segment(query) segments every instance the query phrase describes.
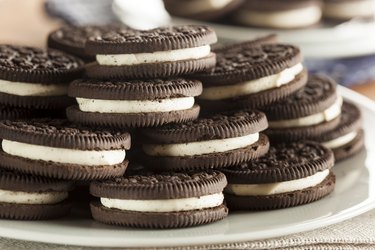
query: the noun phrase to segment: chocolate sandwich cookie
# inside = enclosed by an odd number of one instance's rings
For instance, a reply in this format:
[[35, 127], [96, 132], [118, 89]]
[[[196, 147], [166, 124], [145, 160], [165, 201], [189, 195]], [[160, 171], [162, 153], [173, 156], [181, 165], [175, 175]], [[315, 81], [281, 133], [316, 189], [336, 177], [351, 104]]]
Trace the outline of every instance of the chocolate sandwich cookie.
[[213, 172], [189, 173], [169, 173], [146, 175], [137, 175], [118, 178], [111, 180], [93, 182], [90, 187], [90, 191], [92, 195], [100, 198], [100, 202], [91, 202], [91, 211], [94, 219], [103, 223], [129, 227], [150, 228], [178, 228], [194, 226], [211, 223], [225, 218], [229, 211], [223, 203], [224, 197], [222, 192], [227, 183], [225, 176], [221, 172], [211, 171]]
[[49, 179], [41, 177], [0, 169], [0, 218], [3, 219], [28, 220], [40, 220], [57, 218], [65, 215], [69, 213], [72, 204], [68, 201], [68, 192], [72, 190], [73, 186], [71, 183], [64, 181]]
[[37, 48], [8, 45], [0, 45], [0, 104], [9, 105], [19, 107], [45, 109], [53, 109], [64, 108], [73, 103], [73, 99], [67, 97], [68, 83], [75, 79], [80, 77], [83, 72], [83, 62], [79, 59], [59, 51], [49, 49], [45, 50]]
[[340, 120], [341, 108], [343, 100], [336, 92], [336, 82], [326, 76], [311, 76], [308, 81], [305, 87], [286, 99], [261, 109], [266, 113], [269, 124], [269, 129], [265, 132], [269, 137], [271, 142], [282, 142], [306, 140], [313, 140], [326, 132], [331, 131], [339, 124]]
[[143, 144], [144, 157], [141, 159], [146, 166], [158, 171], [200, 170], [218, 168], [222, 168], [234, 165], [262, 156], [268, 151], [269, 145], [268, 138], [264, 135], [259, 133], [267, 128], [267, 121], [266, 117], [263, 113], [256, 111], [249, 111], [215, 115], [207, 118], [200, 118], [194, 121], [181, 124], [172, 124], [163, 126], [159, 128], [147, 129], [143, 130]]
[[165, 27], [142, 31], [138, 30], [112, 31], [89, 39], [86, 44], [86, 52], [90, 54], [96, 55], [96, 62], [86, 66], [86, 71], [89, 77], [103, 79], [148, 79], [173, 76], [192, 73], [202, 71], [213, 67], [216, 62], [215, 54], [211, 52], [210, 45], [218, 40], [214, 30], [206, 26], [194, 25], [186, 25], [184, 26], [177, 26]]
[[356, 18], [374, 19], [375, 13], [374, 4], [374, 0], [323, 0], [323, 14], [324, 18], [331, 20], [340, 21], [344, 21]]
[[224, 191], [227, 204], [230, 210], [263, 210], [284, 208], [301, 205], [315, 201], [327, 195], [333, 191], [335, 184], [335, 176], [330, 170], [334, 163], [334, 157], [332, 151], [315, 142], [298, 142], [289, 144], [280, 144], [276, 146], [272, 146], [269, 151], [265, 156], [246, 163], [240, 164], [234, 167], [223, 170], [228, 180], [228, 184]]
[[90, 37], [94, 37], [99, 36], [109, 30], [120, 29], [128, 29], [125, 27], [118, 25], [94, 26], [96, 25], [76, 26], [72, 26], [67, 25], [60, 28], [50, 33], [48, 37], [47, 43], [49, 48], [57, 49], [76, 56], [86, 61], [95, 61], [95, 56], [87, 54], [85, 51], [85, 46], [86, 40]]
[[130, 136], [127, 132], [118, 133], [102, 130], [103, 131], [91, 130], [74, 125], [65, 120], [39, 119], [41, 120], [19, 121], [4, 121], [0, 122], [0, 138], [2, 138], [2, 149], [0, 152], [0, 166], [4, 168], [47, 177], [51, 177], [60, 179], [81, 180], [104, 179], [123, 175], [126, 169], [128, 163], [125, 159], [125, 150], [130, 149]]
[[248, 26], [253, 26], [271, 28], [286, 29], [301, 28], [314, 25], [320, 21], [322, 15], [321, 4], [320, 0], [266, 0], [268, 1], [260, 0], [246, 0], [244, 4], [233, 15], [234, 21], [240, 24]]
[[217, 53], [217, 65], [211, 71], [193, 75], [192, 78], [202, 81], [203, 85], [203, 93], [198, 98], [203, 113], [214, 113], [223, 110], [238, 110], [239, 108], [252, 109], [257, 109], [264, 106], [285, 98], [304, 86], [307, 80], [307, 73], [302, 64], [302, 56], [300, 50], [295, 46], [284, 44], [266, 44], [254, 47], [248, 46], [241, 48], [237, 45]]
[[196, 80], [188, 80], [178, 78], [163, 80], [159, 79], [149, 80], [118, 81], [114, 80], [110, 81], [92, 80], [78, 80], [73, 82], [70, 86], [69, 91], [69, 95], [76, 98], [78, 105], [67, 108], [67, 116], [72, 121], [87, 125], [123, 128], [126, 127], [144, 127], [157, 126], [172, 122], [177, 123], [196, 119], [199, 114], [199, 106], [195, 104], [194, 97], [201, 94], [202, 90], [202, 83]]
[[362, 128], [361, 112], [355, 105], [344, 101], [342, 108], [341, 116], [339, 125], [332, 130], [321, 135], [314, 139], [333, 151], [335, 156], [335, 160], [338, 161], [348, 158], [354, 155], [360, 151], [364, 146], [364, 132]]
[[188, 18], [200, 20], [216, 20], [225, 16], [229, 14], [240, 7], [243, 2], [243, 0], [189, 0], [164, 0], [164, 4], [166, 9], [171, 15]]

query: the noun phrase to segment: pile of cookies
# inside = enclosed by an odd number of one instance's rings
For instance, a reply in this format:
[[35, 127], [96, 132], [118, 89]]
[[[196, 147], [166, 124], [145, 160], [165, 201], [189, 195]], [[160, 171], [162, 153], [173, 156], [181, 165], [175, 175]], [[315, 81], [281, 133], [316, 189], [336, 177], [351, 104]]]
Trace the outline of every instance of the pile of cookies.
[[[344, 102], [336, 91], [336, 85], [330, 78], [323, 76], [308, 76], [300, 50], [295, 46], [278, 43], [274, 35], [247, 42], [212, 48], [217, 39], [214, 30], [206, 26], [186, 25], [141, 31], [119, 26], [93, 27], [65, 27], [49, 34], [48, 46], [65, 51], [0, 45], [0, 93], [11, 97], [0, 99], [4, 105], [0, 125], [2, 148], [0, 152], [0, 219], [51, 219], [66, 215], [72, 206], [68, 196], [76, 184], [89, 183], [91, 195], [97, 198], [89, 204], [94, 219], [104, 223], [131, 227], [154, 228], [177, 228], [211, 223], [225, 218], [230, 211], [279, 209], [305, 204], [322, 198], [334, 190], [335, 178], [331, 170], [336, 159], [342, 160], [360, 151], [363, 146], [363, 135], [359, 110], [352, 104]], [[60, 108], [66, 108], [66, 118], [61, 117]], [[84, 67], [82, 60], [64, 53], [71, 53], [87, 62]], [[43, 108], [49, 112], [44, 115], [38, 108]]]
[[375, 0], [285, 0], [283, 1], [277, 0], [194, 0], [164, 0], [165, 6], [169, 13], [175, 16], [208, 21], [217, 21], [221, 23], [229, 21], [236, 24], [255, 27], [261, 27], [283, 29], [301, 28], [316, 25], [323, 17], [325, 20], [337, 22], [345, 21], [356, 18], [373, 19], [375, 15], [374, 4]]

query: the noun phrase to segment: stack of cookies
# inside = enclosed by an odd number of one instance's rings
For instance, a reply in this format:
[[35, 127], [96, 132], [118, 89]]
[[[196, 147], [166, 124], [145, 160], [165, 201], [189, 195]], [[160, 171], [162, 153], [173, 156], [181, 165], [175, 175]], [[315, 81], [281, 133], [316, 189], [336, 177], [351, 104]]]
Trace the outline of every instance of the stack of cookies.
[[[209, 157], [202, 151], [205, 144], [197, 147], [185, 145], [188, 156], [205, 155], [206, 160], [195, 159], [203, 166], [190, 166], [185, 153], [178, 153], [187, 141], [182, 139], [190, 136], [188, 131], [181, 131], [181, 139], [169, 133], [162, 138], [170, 142], [175, 141], [177, 149], [166, 149], [166, 160], [171, 153], [170, 165], [155, 155], [165, 147], [153, 144], [164, 142], [146, 138], [147, 132], [157, 134], [158, 130], [167, 129], [167, 126], [185, 126], [198, 120], [200, 107], [195, 102], [195, 97], [202, 93], [202, 82], [182, 76], [212, 69], [216, 63], [216, 57], [209, 46], [217, 41], [215, 32], [210, 27], [187, 25], [189, 26], [170, 27], [144, 31], [125, 29], [110, 29], [105, 33], [89, 38], [84, 48], [87, 53], [95, 56], [96, 61], [86, 65], [87, 78], [71, 82], [68, 95], [75, 98], [78, 104], [67, 108], [67, 116], [70, 121], [84, 126], [108, 128], [119, 131], [130, 129], [135, 146], [132, 158], [141, 162], [154, 171], [139, 171], [129, 176], [105, 181], [96, 181], [91, 184], [90, 191], [92, 195], [101, 199], [91, 203], [91, 209], [94, 219], [105, 223], [137, 227], [160, 228], [183, 227], [209, 223], [225, 218], [229, 211], [223, 202], [224, 196], [222, 192], [227, 182], [224, 174], [212, 170], [211, 162], [217, 160], [214, 153]], [[266, 118], [262, 117], [249, 117], [249, 122], [259, 122], [259, 129], [254, 131], [253, 127], [249, 128], [238, 125], [241, 132], [250, 137], [255, 133], [266, 128]], [[250, 159], [262, 152], [253, 146], [246, 150], [243, 160]], [[188, 140], [202, 141], [202, 137], [194, 138], [194, 131]], [[144, 147], [144, 153], [140, 156], [136, 146]], [[264, 144], [264, 149], [268, 150], [268, 141]]]
[[[95, 27], [66, 27], [49, 35], [49, 45], [77, 55], [86, 60], [86, 74], [82, 76], [80, 60], [56, 51], [6, 46], [0, 51], [0, 77], [4, 77], [4, 87], [10, 80], [20, 93], [33, 93], [34, 89], [46, 87], [45, 93], [51, 96], [64, 88], [63, 96], [26, 98], [19, 94], [14, 98], [2, 98], [9, 104], [26, 108], [66, 108], [67, 119], [44, 118], [20, 120], [28, 116], [5, 116], [0, 123], [0, 137], [3, 141], [0, 156], [0, 218], [16, 219], [48, 219], [66, 215], [71, 207], [68, 196], [75, 182], [89, 182], [91, 195], [97, 198], [89, 204], [93, 218], [100, 222], [122, 226], [148, 228], [177, 228], [211, 223], [225, 218], [230, 210], [262, 210], [283, 208], [305, 204], [320, 199], [333, 191], [336, 180], [331, 170], [335, 158], [342, 159], [358, 152], [364, 146], [359, 111], [353, 104], [344, 102], [336, 92], [335, 82], [324, 76], [308, 76], [300, 50], [295, 46], [277, 43], [275, 36], [211, 49], [211, 45], [217, 41], [215, 32], [207, 26], [186, 25], [141, 31], [119, 26]], [[130, 150], [130, 136], [133, 144]]]
[[336, 162], [345, 159], [357, 153], [363, 148], [364, 142], [364, 137], [362, 128], [360, 111], [355, 105], [347, 102], [336, 92], [336, 83], [327, 76], [319, 75], [316, 76], [310, 76], [306, 86], [295, 93], [285, 100], [279, 101], [273, 105], [261, 108], [266, 114], [269, 121], [269, 128], [266, 132], [272, 142], [278, 143], [283, 142], [289, 142], [305, 140], [311, 140], [319, 142], [334, 151]]
[[[94, 156], [98, 159], [102, 158], [97, 151], [100, 147], [113, 148], [107, 134], [103, 134], [102, 142], [97, 141], [98, 134], [79, 128], [62, 119], [42, 118], [47, 117], [63, 118], [65, 114], [65, 108], [74, 103], [74, 99], [68, 96], [68, 86], [71, 81], [82, 76], [83, 72], [83, 62], [79, 59], [59, 51], [50, 49], [46, 50], [36, 48], [7, 45], [0, 45], [0, 102], [1, 109], [0, 136], [2, 140], [1, 160], [1, 177], [0, 214], [1, 218], [24, 219], [49, 219], [68, 214], [71, 205], [67, 200], [69, 191], [71, 191], [73, 186], [71, 181], [75, 179], [88, 179], [95, 178], [103, 172], [103, 167], [95, 169], [90, 166], [98, 163], [93, 160], [89, 163], [85, 162]], [[116, 168], [118, 175], [123, 175], [126, 166]], [[104, 179], [112, 175], [103, 175]], [[129, 136], [125, 139], [129, 143]], [[61, 179], [49, 179], [49, 177]], [[117, 140], [115, 144], [120, 144]]]

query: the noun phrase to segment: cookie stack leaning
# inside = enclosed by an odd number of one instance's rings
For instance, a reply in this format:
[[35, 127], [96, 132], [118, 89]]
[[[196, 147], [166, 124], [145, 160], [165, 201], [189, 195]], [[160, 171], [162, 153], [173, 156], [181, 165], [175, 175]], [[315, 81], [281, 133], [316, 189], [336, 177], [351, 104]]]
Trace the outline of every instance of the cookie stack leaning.
[[125, 29], [121, 30], [110, 30], [106, 33], [89, 39], [86, 44], [86, 52], [96, 55], [96, 62], [87, 65], [86, 69], [89, 79], [77, 80], [70, 85], [69, 95], [77, 99], [78, 105], [68, 108], [67, 113], [68, 117], [71, 121], [91, 126], [102, 126], [118, 128], [135, 128], [159, 126], [170, 122], [178, 123], [197, 119], [199, 112], [199, 106], [195, 104], [195, 97], [201, 94], [202, 86], [199, 81], [180, 78], [183, 74], [199, 72], [213, 67], [216, 62], [216, 55], [210, 51], [210, 44], [215, 43], [217, 38], [215, 33], [210, 27], [189, 25], [182, 26], [159, 28], [153, 30], [143, 31]]
[[[172, 125], [143, 131], [146, 137], [144, 148], [147, 155], [143, 159], [155, 168], [171, 167], [171, 162], [183, 161], [187, 166], [202, 167], [193, 160], [204, 158], [199, 155], [188, 155], [199, 146], [197, 142], [189, 140], [193, 136], [181, 137], [180, 132], [198, 130], [197, 135], [204, 144], [202, 151], [216, 150], [215, 145], [207, 144], [209, 135], [202, 132], [208, 127], [210, 131], [215, 131], [216, 126], [225, 131], [220, 119], [224, 110], [243, 110], [236, 112], [257, 112], [250, 109], [259, 109], [264, 112], [268, 120], [269, 126], [265, 132], [270, 138], [269, 152], [250, 157], [242, 162], [225, 164], [232, 159], [229, 155], [221, 159], [222, 153], [213, 156], [221, 164], [219, 168], [228, 177], [228, 185], [224, 190], [226, 201], [230, 210], [264, 210], [285, 208], [304, 204], [319, 200], [328, 195], [334, 190], [335, 177], [331, 170], [335, 158], [341, 160], [358, 152], [363, 146], [363, 131], [360, 124], [360, 111], [353, 105], [344, 101], [336, 90], [336, 82], [325, 76], [308, 76], [302, 65], [302, 58], [298, 48], [293, 46], [274, 42], [269, 43], [266, 38], [266, 43], [244, 42], [225, 46], [218, 49], [217, 58], [218, 62], [215, 68], [208, 72], [199, 73], [191, 76], [203, 81], [203, 94], [198, 97], [204, 116], [184, 127]], [[216, 141], [221, 145], [220, 149], [230, 146], [226, 139]], [[205, 127], [197, 122], [205, 119], [209, 121]], [[230, 123], [231, 119], [225, 118], [226, 122]], [[255, 144], [258, 150], [262, 148]], [[231, 123], [232, 129], [236, 127]]]
[[[72, 204], [68, 201], [68, 193], [73, 187], [73, 183], [66, 180], [58, 180], [40, 176], [34, 172], [38, 168], [44, 168], [49, 171], [40, 161], [32, 162], [22, 162], [21, 157], [41, 155], [33, 149], [19, 147], [16, 141], [29, 140], [34, 140], [31, 135], [24, 131], [10, 131], [11, 124], [24, 124], [33, 119], [45, 117], [64, 117], [66, 107], [75, 101], [67, 95], [69, 82], [83, 75], [83, 62], [79, 59], [59, 51], [50, 49], [45, 50], [37, 48], [8, 45], [0, 45], [0, 125], [1, 151], [2, 159], [0, 163], [0, 218], [29, 220], [50, 219], [60, 217], [69, 213]], [[33, 130], [30, 134], [37, 134], [41, 131]], [[13, 153], [18, 152], [21, 158], [17, 158]], [[4, 159], [11, 159], [12, 163]], [[52, 131], [46, 130], [48, 134]]]
[[[147, 128], [154, 128], [173, 123], [177, 125], [192, 122], [198, 118], [200, 108], [195, 102], [195, 97], [202, 93], [202, 85], [199, 80], [184, 78], [184, 74], [191, 74], [212, 68], [216, 62], [216, 55], [211, 52], [210, 45], [216, 42], [216, 34], [211, 28], [204, 26], [188, 25], [160, 28], [144, 31], [128, 29], [109, 29], [103, 33], [88, 39], [85, 46], [86, 52], [95, 56], [96, 61], [86, 66], [87, 77], [70, 83], [69, 96], [76, 98], [77, 104], [67, 108], [67, 116], [72, 122], [91, 127], [110, 128], [119, 131], [130, 129], [141, 131]], [[223, 202], [222, 191], [226, 183], [225, 175], [218, 173], [209, 174], [205, 172], [197, 173], [185, 171], [181, 173], [175, 172], [155, 174], [148, 177], [144, 172], [136, 177], [120, 177], [110, 180], [93, 182], [90, 187], [91, 194], [102, 199], [91, 203], [91, 209], [94, 219], [104, 223], [135, 227], [158, 228], [185, 227], [213, 222], [225, 218], [228, 212]], [[202, 201], [202, 207], [196, 202], [197, 196], [216, 196], [213, 204], [208, 197], [208, 205]], [[151, 185], [149, 192], [142, 188], [143, 194], [135, 195], [138, 189], [137, 181], [142, 186]], [[161, 193], [154, 190], [155, 179], [162, 190], [167, 186], [171, 192]], [[198, 189], [189, 191], [194, 186], [191, 181], [197, 182]], [[157, 204], [165, 204], [164, 208], [159, 209]], [[185, 188], [189, 188], [184, 192], [179, 192]], [[212, 183], [216, 178], [218, 183]], [[198, 176], [203, 180], [197, 181]]]
[[276, 143], [309, 140], [317, 141], [334, 151], [336, 160], [341, 160], [351, 156], [357, 153], [363, 148], [364, 142], [360, 111], [355, 105], [345, 101], [337, 92], [336, 83], [333, 79], [323, 75], [310, 76], [305, 87], [295, 93], [286, 99], [278, 102], [274, 105], [267, 106], [261, 109], [266, 113], [269, 123], [269, 128], [266, 132], [272, 142]]

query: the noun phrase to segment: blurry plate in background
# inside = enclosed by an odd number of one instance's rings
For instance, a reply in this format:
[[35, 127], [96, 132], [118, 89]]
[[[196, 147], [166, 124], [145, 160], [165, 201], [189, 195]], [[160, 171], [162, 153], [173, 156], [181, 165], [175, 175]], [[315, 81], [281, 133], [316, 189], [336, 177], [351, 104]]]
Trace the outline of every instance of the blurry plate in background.
[[375, 21], [357, 20], [356, 19], [336, 25], [330, 24], [323, 24], [319, 26], [304, 29], [286, 30], [267, 29], [221, 24], [174, 17], [170, 21], [168, 15], [163, 6], [161, 1], [151, 0], [140, 0], [142, 3], [131, 4], [133, 0], [114, 0], [113, 6], [113, 10], [120, 20], [133, 27], [138, 28], [145, 29], [168, 24], [169, 22], [173, 24], [204, 24], [213, 27], [221, 40], [231, 42], [236, 41], [247, 40], [273, 33], [278, 34], [282, 42], [290, 43], [301, 47], [304, 54], [307, 58], [332, 59], [347, 57], [354, 57], [372, 54], [375, 54]]
[[375, 54], [375, 21], [366, 21], [354, 20], [334, 26], [324, 25], [320, 27], [314, 27], [305, 29], [287, 30], [279, 30], [255, 28], [196, 21], [196, 20], [177, 18], [172, 18], [172, 24], [204, 24], [213, 27], [221, 40], [231, 42], [236, 41], [249, 40], [258, 37], [273, 33], [277, 34], [282, 42], [289, 43], [300, 46], [306, 58], [332, 59], [336, 58], [362, 56], [364, 55]]

